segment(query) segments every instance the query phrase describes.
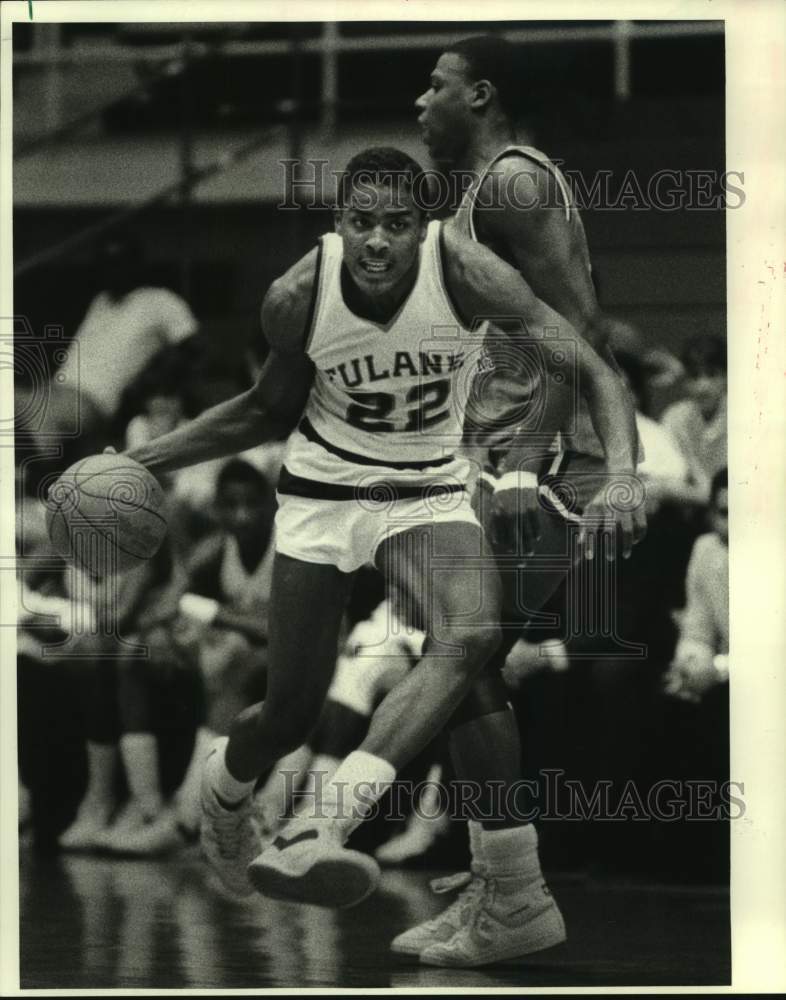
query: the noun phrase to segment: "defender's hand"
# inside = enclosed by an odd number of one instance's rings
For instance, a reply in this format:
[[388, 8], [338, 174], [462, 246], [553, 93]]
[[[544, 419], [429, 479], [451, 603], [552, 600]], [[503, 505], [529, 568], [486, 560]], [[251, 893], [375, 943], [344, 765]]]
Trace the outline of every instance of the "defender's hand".
[[536, 479], [523, 474], [509, 473], [497, 480], [485, 474], [480, 477], [473, 498], [473, 507], [487, 537], [495, 550], [531, 556], [540, 537], [539, 504]]
[[580, 550], [585, 558], [593, 559], [602, 549], [608, 561], [613, 561], [620, 550], [624, 558], [629, 558], [634, 545], [643, 539], [646, 534], [647, 526], [644, 490], [639, 480], [632, 476], [606, 485], [586, 507], [582, 516], [579, 538]]
[[534, 488], [506, 488], [498, 489], [494, 492], [492, 504], [492, 542], [495, 548], [527, 556], [532, 555], [540, 538], [539, 503], [536, 485]]
[[720, 683], [722, 679], [715, 665], [712, 649], [703, 643], [683, 638], [679, 643], [667, 677], [666, 691], [686, 701], [698, 702], [708, 690]]

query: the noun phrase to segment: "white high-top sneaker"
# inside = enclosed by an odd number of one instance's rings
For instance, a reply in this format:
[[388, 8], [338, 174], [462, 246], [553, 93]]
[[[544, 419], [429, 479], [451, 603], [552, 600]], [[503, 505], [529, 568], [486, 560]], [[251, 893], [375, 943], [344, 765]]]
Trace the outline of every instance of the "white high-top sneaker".
[[[260, 839], [252, 818], [252, 797], [250, 793], [236, 805], [225, 802], [218, 796], [209, 779], [209, 770], [205, 768], [202, 775], [201, 796], [202, 813], [200, 827], [200, 842], [203, 853], [227, 889], [237, 896], [247, 896], [253, 894], [253, 887], [248, 877], [247, 867], [259, 851]], [[218, 741], [209, 757], [220, 748], [222, 741]]]
[[391, 941], [391, 951], [397, 954], [417, 957], [428, 946], [450, 940], [463, 924], [467, 912], [474, 909], [478, 898], [485, 890], [485, 882], [477, 865], [473, 865], [473, 870], [444, 878], [433, 880], [431, 886], [433, 891], [441, 894], [457, 889], [463, 890], [452, 904], [437, 916], [403, 932]]
[[472, 905], [463, 908], [461, 925], [448, 940], [430, 944], [419, 953], [420, 962], [427, 965], [466, 967], [480, 966], [537, 952], [564, 942], [566, 935], [563, 919], [545, 883], [525, 885], [519, 876], [489, 877], [482, 880], [482, 889], [473, 897]]
[[284, 826], [271, 843], [249, 866], [248, 875], [254, 887], [264, 895], [272, 898], [329, 907], [341, 908], [355, 905], [364, 899], [376, 888], [381, 874], [378, 864], [369, 855], [343, 847], [344, 833], [340, 824], [332, 818], [310, 819], [296, 818]]
[[473, 904], [477, 895], [482, 889], [483, 866], [480, 843], [481, 827], [479, 822], [470, 820], [468, 824], [468, 829], [471, 859], [471, 871], [433, 880], [430, 885], [433, 892], [440, 894], [459, 889], [463, 890], [452, 904], [440, 914], [399, 934], [391, 943], [391, 950], [396, 954], [418, 956], [422, 950], [432, 944], [448, 940], [461, 926], [465, 909]]
[[478, 844], [483, 867], [477, 878], [481, 885], [460, 913], [460, 925], [449, 939], [428, 944], [419, 954], [420, 963], [440, 966], [473, 967], [526, 955], [552, 947], [566, 940], [565, 924], [558, 907], [544, 881], [537, 855], [537, 833], [532, 825], [496, 831], [480, 830]]

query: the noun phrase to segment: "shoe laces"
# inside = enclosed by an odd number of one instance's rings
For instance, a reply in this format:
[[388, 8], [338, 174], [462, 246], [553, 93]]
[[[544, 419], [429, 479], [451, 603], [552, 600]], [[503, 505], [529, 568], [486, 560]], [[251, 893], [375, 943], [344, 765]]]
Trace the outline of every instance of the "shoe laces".
[[480, 871], [474, 870], [431, 881], [431, 889], [439, 894], [463, 887], [458, 896], [450, 906], [429, 923], [435, 926], [447, 920], [460, 926], [468, 915], [479, 908], [478, 904], [487, 896], [488, 881]]
[[251, 831], [248, 804], [243, 803], [235, 810], [222, 809], [211, 817], [211, 826], [215, 834], [216, 845], [221, 857], [227, 859], [234, 859], [239, 855], [242, 844], [248, 838]]

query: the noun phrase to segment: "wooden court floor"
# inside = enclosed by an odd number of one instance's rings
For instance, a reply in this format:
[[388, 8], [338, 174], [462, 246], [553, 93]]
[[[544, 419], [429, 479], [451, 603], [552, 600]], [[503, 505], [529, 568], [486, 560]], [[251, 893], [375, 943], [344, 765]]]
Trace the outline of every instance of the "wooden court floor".
[[568, 924], [569, 942], [526, 961], [518, 960], [480, 970], [447, 970], [423, 967], [389, 954], [388, 943], [400, 930], [430, 916], [446, 905], [445, 898], [432, 895], [427, 882], [430, 872], [388, 871], [377, 893], [355, 909], [338, 911], [273, 902], [260, 897], [238, 902], [222, 893], [195, 852], [171, 860], [129, 861], [75, 856], [43, 859], [23, 850], [20, 862], [20, 968], [22, 988], [61, 989], [161, 988], [234, 989], [318, 987], [371, 988], [454, 988], [703, 985], [730, 983], [729, 895], [721, 889], [601, 883], [577, 877], [549, 879]]

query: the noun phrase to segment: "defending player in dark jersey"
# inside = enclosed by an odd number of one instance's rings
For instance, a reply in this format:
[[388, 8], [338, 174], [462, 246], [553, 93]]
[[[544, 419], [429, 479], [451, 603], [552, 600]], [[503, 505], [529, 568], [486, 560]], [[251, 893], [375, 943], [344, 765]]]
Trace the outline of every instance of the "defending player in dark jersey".
[[[485, 469], [478, 497], [482, 518], [499, 557], [502, 583], [504, 640], [451, 721], [451, 751], [458, 778], [475, 782], [483, 792], [477, 805], [484, 822], [470, 821], [472, 876], [460, 899], [440, 917], [406, 931], [393, 941], [393, 951], [418, 955], [422, 963], [444, 965], [477, 965], [546, 948], [561, 939], [552, 926], [540, 927], [534, 907], [511, 922], [500, 917], [490, 899], [513, 883], [540, 885], [536, 828], [510, 809], [497, 807], [491, 795], [495, 785], [509, 787], [522, 777], [520, 739], [499, 671], [525, 623], [556, 589], [568, 568], [553, 568], [571, 548], [570, 525], [603, 524], [599, 534], [585, 536], [594, 544], [602, 537], [606, 556], [612, 558], [618, 540], [626, 557], [645, 529], [642, 504], [621, 515], [605, 500], [609, 486], [616, 482], [626, 491], [635, 491], [636, 432], [632, 402], [623, 398], [617, 416], [620, 432], [617, 451], [602, 444], [583, 401], [571, 395], [567, 381], [561, 390], [541, 371], [522, 379], [527, 361], [517, 362], [503, 337], [489, 338], [489, 353], [494, 367], [468, 437], [480, 446]], [[516, 50], [498, 37], [477, 37], [460, 42], [443, 52], [432, 72], [429, 87], [416, 102], [425, 143], [435, 161], [471, 181], [448, 227], [489, 247], [522, 274], [537, 295], [559, 313], [610, 362], [607, 342], [610, 325], [599, 309], [592, 284], [588, 249], [582, 223], [562, 173], [542, 152], [517, 144], [511, 112], [520, 94]], [[488, 933], [477, 932], [481, 917]]]

